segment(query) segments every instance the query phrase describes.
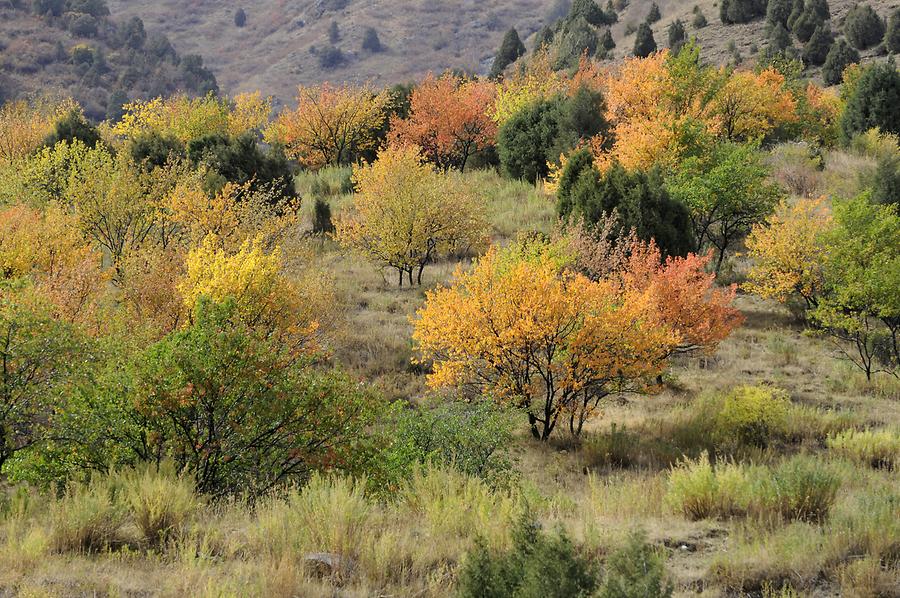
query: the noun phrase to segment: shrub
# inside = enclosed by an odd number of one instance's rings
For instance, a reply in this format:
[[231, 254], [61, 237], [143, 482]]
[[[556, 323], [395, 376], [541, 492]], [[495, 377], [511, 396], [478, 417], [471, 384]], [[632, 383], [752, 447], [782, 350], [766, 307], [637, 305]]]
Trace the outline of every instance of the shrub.
[[786, 520], [795, 520], [819, 522], [826, 518], [835, 500], [840, 484], [840, 479], [819, 461], [803, 456], [797, 456], [781, 463], [772, 472], [772, 486], [763, 504], [765, 509], [779, 514]]
[[332, 219], [331, 209], [329, 203], [324, 199], [320, 197], [316, 197], [314, 204], [313, 234], [330, 234], [334, 232], [335, 228]]
[[583, 17], [565, 19], [562, 26], [554, 37], [556, 45], [556, 57], [554, 66], [559, 69], [577, 67], [581, 56], [585, 53], [589, 56], [593, 56], [596, 52], [599, 45], [599, 38], [595, 28]]
[[635, 228], [638, 236], [644, 240], [654, 239], [664, 255], [684, 255], [690, 251], [694, 243], [689, 214], [685, 205], [670, 196], [658, 171], [628, 171], [617, 164], [602, 174], [596, 171], [590, 151], [581, 150], [571, 155], [560, 179], [557, 201], [557, 213], [561, 218], [576, 220], [583, 218], [588, 227], [596, 224], [603, 216], [617, 210], [623, 230]]
[[100, 135], [96, 128], [87, 122], [83, 114], [78, 110], [72, 110], [59, 119], [56, 124], [53, 132], [44, 141], [44, 146], [51, 147], [60, 142], [72, 143], [74, 141], [79, 141], [88, 147], [94, 147], [100, 140]]
[[847, 102], [841, 122], [842, 133], [847, 140], [855, 135], [876, 128], [885, 133], [900, 134], [900, 73], [893, 61], [868, 65], [860, 76]]
[[629, 467], [635, 464], [635, 451], [639, 448], [640, 438], [637, 433], [628, 431], [625, 426], [618, 427], [612, 422], [609, 433], [598, 433], [590, 435], [584, 443], [583, 448], [584, 452], [589, 455], [588, 460], [592, 465], [601, 465], [618, 467], [622, 468]]
[[[871, 176], [871, 200], [876, 203], [883, 204], [892, 204], [900, 206], [900, 149], [899, 151], [879, 156], [874, 175]], [[860, 173], [860, 177], [864, 184], [868, 173]]]
[[647, 57], [657, 50], [657, 45], [650, 27], [645, 21], [638, 26], [633, 51], [635, 56], [643, 58]]
[[499, 77], [508, 66], [513, 63], [526, 53], [526, 49], [515, 28], [510, 28], [504, 36], [491, 68], [490, 75], [493, 78]]
[[804, 10], [797, 19], [793, 21], [792, 31], [799, 41], [803, 43], [808, 42], [817, 28], [825, 25], [825, 21], [818, 16], [813, 12], [809, 10]]
[[465, 598], [505, 598], [512, 596], [527, 598], [568, 598], [592, 595], [598, 584], [598, 574], [595, 566], [588, 560], [580, 556], [572, 543], [561, 530], [551, 537], [542, 532], [539, 527], [528, 515], [524, 515], [519, 521], [513, 533], [513, 547], [510, 551], [498, 552], [490, 550], [483, 539], [476, 540], [474, 549], [467, 555], [459, 575], [458, 596]]
[[881, 42], [885, 34], [885, 23], [869, 4], [857, 4], [851, 8], [845, 17], [844, 24], [844, 33], [849, 42], [857, 49], [864, 50]]
[[332, 44], [318, 50], [319, 66], [325, 69], [332, 69], [341, 65], [345, 62], [345, 58], [343, 52]]
[[96, 37], [98, 30], [98, 24], [96, 18], [86, 14], [83, 14], [73, 19], [69, 26], [69, 30], [73, 35], [83, 37]]
[[331, 44], [336, 44], [340, 39], [340, 33], [338, 24], [336, 21], [332, 20], [329, 25], [328, 34], [328, 39]]
[[859, 53], [842, 38], [831, 46], [826, 57], [822, 70], [823, 79], [827, 85], [838, 85], [842, 80], [844, 71], [849, 65], [857, 63], [860, 61]]
[[452, 467], [469, 476], [479, 478], [493, 485], [504, 485], [512, 479], [515, 474], [508, 450], [513, 437], [514, 422], [512, 416], [487, 400], [475, 404], [457, 403], [448, 403], [432, 409], [413, 410], [403, 413], [399, 419], [394, 436], [394, 445], [389, 452], [393, 454], [393, 460], [401, 459], [408, 468], [431, 462], [437, 465]]
[[664, 558], [656, 549], [647, 543], [645, 533], [635, 532], [629, 535], [625, 545], [614, 551], [606, 561], [606, 573], [602, 586], [597, 594], [597, 598], [667, 598], [672, 595], [674, 586], [666, 577]]
[[381, 52], [383, 48], [376, 30], [374, 27], [367, 27], [363, 35], [362, 48], [365, 51], [376, 53]]
[[72, 484], [62, 497], [51, 502], [49, 510], [52, 544], [55, 550], [60, 551], [97, 552], [108, 548], [120, 541], [120, 531], [127, 519], [127, 513], [122, 504], [120, 494], [122, 490], [119, 479], [115, 476], [98, 476], [89, 482]]
[[668, 45], [671, 51], [672, 52], [677, 54], [687, 41], [686, 31], [682, 22], [679, 18], [670, 24], [667, 31], [668, 39]]
[[742, 444], [761, 447], [767, 446], [773, 433], [784, 428], [790, 403], [785, 392], [775, 389], [763, 387], [743, 386], [734, 389], [723, 397], [715, 417], [715, 432], [721, 442], [726, 443], [733, 440]]
[[244, 27], [246, 23], [247, 17], [245, 10], [242, 7], [237, 9], [234, 15], [234, 23], [236, 27], [240, 28]]
[[646, 18], [645, 20], [648, 24], [652, 24], [657, 22], [661, 19], [661, 15], [659, 7], [656, 2], [652, 2]]
[[152, 545], [161, 544], [172, 537], [177, 537], [201, 507], [203, 503], [195, 494], [192, 480], [179, 476], [171, 462], [164, 462], [160, 467], [149, 465], [122, 475], [122, 499], [131, 517], [143, 536], [144, 541]]
[[890, 17], [885, 35], [884, 42], [889, 52], [896, 54], [900, 54], [900, 8], [894, 10]]
[[765, 0], [722, 0], [720, 7], [720, 18], [723, 24], [729, 24], [746, 23], [765, 15], [767, 6]]
[[695, 6], [694, 16], [692, 18], [692, 25], [695, 30], [703, 29], [708, 25], [708, 21], [703, 12], [699, 8]]
[[749, 507], [751, 480], [747, 472], [742, 466], [732, 463], [719, 463], [714, 467], [706, 453], [694, 460], [684, 459], [672, 468], [669, 474], [666, 502], [672, 509], [683, 514], [691, 520], [697, 520], [713, 517], [723, 517], [746, 513]]
[[770, 26], [781, 25], [787, 27], [789, 18], [793, 8], [793, 4], [792, 0], [768, 0], [766, 11], [766, 19]]
[[818, 66], [823, 65], [834, 42], [834, 36], [827, 25], [822, 25], [817, 27], [807, 43], [804, 47], [802, 56], [805, 63]]
[[886, 430], [867, 430], [863, 431], [847, 430], [828, 438], [827, 443], [829, 449], [842, 456], [859, 463], [865, 464], [871, 467], [892, 470], [900, 465], [900, 434], [894, 431]]
[[497, 144], [501, 167], [506, 175], [515, 179], [523, 179], [530, 182], [545, 178], [549, 173], [548, 154], [554, 145], [559, 134], [559, 122], [560, 102], [555, 100], [532, 103], [518, 112], [501, 126], [498, 133]]

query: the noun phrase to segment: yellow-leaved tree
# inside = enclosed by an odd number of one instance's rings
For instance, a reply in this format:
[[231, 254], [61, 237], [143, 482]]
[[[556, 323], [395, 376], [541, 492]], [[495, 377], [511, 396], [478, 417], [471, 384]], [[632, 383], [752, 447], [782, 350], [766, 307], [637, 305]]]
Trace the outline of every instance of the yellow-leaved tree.
[[387, 92], [376, 93], [367, 86], [352, 86], [348, 84], [337, 86], [326, 83], [318, 86], [299, 86], [296, 109], [283, 111], [267, 130], [265, 135], [267, 142], [283, 144], [287, 154], [308, 168], [317, 169], [324, 166], [346, 164], [361, 152], [376, 149], [379, 133], [387, 117], [386, 110], [391, 98]]
[[336, 237], [343, 246], [359, 253], [385, 267], [397, 269], [401, 287], [405, 273], [411, 285], [414, 279], [420, 284], [425, 266], [439, 256], [483, 243], [486, 235], [487, 226], [483, 211], [475, 197], [459, 178], [439, 173], [425, 161], [415, 146], [385, 148], [372, 164], [355, 169], [354, 179], [357, 189], [350, 211], [337, 220]]
[[599, 402], [611, 393], [644, 390], [665, 370], [667, 358], [681, 340], [676, 331], [661, 321], [651, 292], [617, 284], [614, 280], [594, 281], [565, 267], [566, 260], [550, 246], [523, 246], [500, 251], [493, 247], [468, 273], [458, 269], [453, 284], [427, 293], [425, 305], [416, 314], [413, 337], [424, 361], [434, 361], [429, 383], [435, 387], [460, 385], [525, 410], [534, 437], [547, 440], [561, 419], [568, 420], [569, 431], [579, 435], [585, 422], [598, 413]]
[[309, 350], [315, 347], [315, 334], [318, 328], [317, 314], [324, 312], [331, 299], [328, 295], [329, 286], [320, 280], [290, 280], [283, 272], [280, 249], [266, 250], [260, 237], [245, 241], [237, 251], [225, 250], [215, 235], [211, 234], [189, 252], [185, 260], [185, 275], [177, 287], [182, 297], [187, 313], [191, 313], [202, 296], [216, 302], [235, 300], [237, 313], [246, 324], [263, 329], [269, 334], [276, 335], [288, 345], [297, 349]]
[[41, 146], [45, 139], [52, 131], [58, 119], [68, 112], [80, 109], [73, 100], [52, 101], [46, 98], [32, 101], [18, 100], [0, 105], [0, 168], [28, 155]]
[[802, 198], [791, 201], [782, 201], [771, 216], [763, 223], [754, 226], [746, 242], [750, 255], [754, 261], [746, 288], [753, 293], [785, 303], [798, 295], [809, 308], [815, 307], [824, 289], [823, 266], [825, 262], [826, 247], [824, 236], [833, 226], [830, 209], [825, 197], [815, 198]]

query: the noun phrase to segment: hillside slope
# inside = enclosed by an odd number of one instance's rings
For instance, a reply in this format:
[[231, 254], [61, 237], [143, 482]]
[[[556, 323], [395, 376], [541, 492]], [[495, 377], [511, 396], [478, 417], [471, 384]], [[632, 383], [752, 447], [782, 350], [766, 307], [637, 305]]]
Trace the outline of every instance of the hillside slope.
[[72, 96], [79, 102], [89, 117], [99, 120], [119, 109], [122, 103], [131, 99], [153, 97], [180, 92], [201, 95], [219, 89], [214, 75], [204, 67], [202, 57], [178, 53], [165, 36], [153, 28], [146, 29], [136, 20], [123, 21], [114, 11], [108, 15], [102, 2], [87, 6], [96, 14], [73, 12], [61, 6], [56, 14], [49, 12], [43, 16], [34, 15], [29, 3], [0, 1], [0, 101], [36, 94]]
[[[113, 13], [142, 18], [148, 27], [165, 31], [180, 52], [202, 53], [223, 88], [231, 92], [261, 89], [284, 100], [292, 98], [297, 84], [331, 80], [369, 81], [377, 85], [408, 81], [419, 77], [428, 71], [462, 68], [479, 71], [486, 70], [506, 28], [515, 25], [524, 36], [537, 30], [544, 22], [548, 3], [540, 0], [351, 0], [344, 8], [329, 11], [328, 6], [341, 6], [343, 0], [302, 0], [290, 3], [283, 0], [260, 0], [250, 5], [243, 5], [237, 0], [159, 0], [155, 2], [128, 0], [110, 0]], [[337, 68], [325, 70], [319, 66], [319, 58], [309, 50], [327, 47], [330, 42], [328, 32], [332, 20], [338, 22], [340, 38], [335, 44], [345, 54], [346, 62]], [[367, 27], [375, 27], [385, 51], [375, 53], [361, 50], [363, 35]], [[234, 14], [240, 6], [247, 12], [246, 26], [235, 27]]]

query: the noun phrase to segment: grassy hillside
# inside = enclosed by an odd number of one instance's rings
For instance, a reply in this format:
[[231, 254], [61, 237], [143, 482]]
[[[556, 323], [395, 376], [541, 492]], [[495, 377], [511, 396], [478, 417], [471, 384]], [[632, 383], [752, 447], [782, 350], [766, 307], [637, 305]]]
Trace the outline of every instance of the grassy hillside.
[[36, 93], [74, 97], [92, 119], [101, 120], [109, 113], [114, 114], [124, 100], [154, 97], [182, 91], [192, 94], [202, 94], [218, 88], [214, 75], [203, 67], [202, 58], [177, 52], [159, 30], [153, 28], [145, 29], [135, 21], [125, 22], [115, 13], [108, 15], [99, 10], [97, 16], [68, 11], [62, 14], [38, 16], [23, 2], [0, 2], [0, 101]]
[[[447, 1], [425, 0], [326, 1], [310, 0], [288, 3], [281, 0], [264, 0], [246, 6], [235, 0], [196, 0], [188, 4], [174, 0], [151, 2], [111, 0], [110, 5], [115, 14], [142, 17], [149, 27], [166, 31], [179, 51], [203, 54], [224, 88], [231, 92], [261, 89], [284, 100], [292, 99], [295, 84], [332, 80], [371, 81], [378, 85], [415, 80], [427, 72], [461, 68], [486, 73], [505, 30], [515, 26], [524, 40], [566, 12], [568, 3], [564, 0], [549, 3], [530, 0]], [[764, 47], [766, 39], [764, 19], [741, 25], [722, 25], [717, 0], [660, 0], [662, 19], [652, 26], [658, 47], [666, 46], [666, 27], [678, 17], [686, 24], [689, 35], [697, 35], [708, 60], [723, 64], [734, 60], [728, 44], [733, 41], [744, 60], [753, 57], [752, 47]], [[628, 28], [645, 20], [651, 0], [633, 0], [621, 12], [612, 30], [616, 45], [612, 60], [631, 54], [635, 34], [625, 35]], [[335, 68], [323, 69], [315, 51], [329, 46], [329, 28], [333, 20], [338, 23], [340, 38], [333, 44], [344, 53], [345, 62]], [[375, 28], [385, 49], [376, 53], [361, 50], [363, 35], [367, 27]], [[838, 31], [841, 19], [853, 4], [852, 0], [832, 0], [832, 28]], [[690, 26], [695, 5], [699, 6], [708, 20], [708, 26], [698, 31]], [[899, 4], [894, 0], [877, 0], [870, 3], [884, 18]], [[241, 6], [248, 14], [245, 27], [235, 27], [234, 14]], [[874, 56], [874, 50], [864, 53], [864, 58]]]

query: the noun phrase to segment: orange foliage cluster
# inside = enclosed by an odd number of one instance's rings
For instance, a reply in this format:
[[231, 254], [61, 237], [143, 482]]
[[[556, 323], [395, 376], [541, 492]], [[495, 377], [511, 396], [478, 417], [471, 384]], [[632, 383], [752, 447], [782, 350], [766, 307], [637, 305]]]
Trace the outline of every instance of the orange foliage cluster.
[[567, 419], [570, 432], [579, 435], [585, 422], [597, 414], [601, 400], [614, 392], [638, 392], [648, 390], [667, 367], [669, 357], [677, 352], [701, 349], [711, 350], [742, 321], [732, 304], [735, 290], [716, 290], [713, 277], [703, 270], [710, 257], [674, 258], [660, 265], [658, 248], [634, 242], [623, 269], [597, 281], [568, 268], [553, 245], [521, 252], [490, 250], [470, 272], [457, 271], [455, 283], [427, 293], [425, 306], [418, 311], [413, 335], [423, 359], [435, 362], [430, 382], [434, 387], [464, 385], [526, 410], [534, 437], [547, 440], [561, 419]]
[[461, 80], [451, 74], [438, 77], [429, 74], [412, 92], [410, 115], [405, 119], [392, 119], [390, 141], [395, 144], [419, 146], [427, 159], [442, 169], [456, 168], [463, 171], [469, 158], [475, 153], [493, 144], [497, 131], [497, 125], [488, 115], [494, 99], [496, 88], [491, 82], [476, 80]]

